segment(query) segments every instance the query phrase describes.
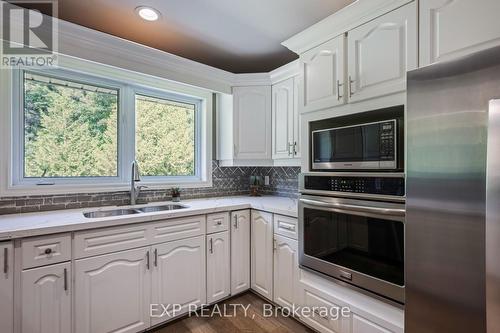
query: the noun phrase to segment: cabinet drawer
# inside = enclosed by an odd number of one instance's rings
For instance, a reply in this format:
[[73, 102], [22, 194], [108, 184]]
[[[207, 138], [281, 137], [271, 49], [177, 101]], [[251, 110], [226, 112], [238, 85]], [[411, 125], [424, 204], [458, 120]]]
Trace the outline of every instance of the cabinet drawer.
[[63, 234], [61, 235], [56, 235], [23, 239], [21, 243], [22, 251], [22, 268], [24, 269], [42, 266], [71, 260], [71, 238], [70, 234]]
[[297, 239], [297, 218], [290, 217], [286, 216], [278, 215], [274, 214], [274, 233], [280, 235], [294, 239]]
[[143, 225], [123, 226], [94, 230], [84, 231], [75, 233], [74, 241], [75, 259], [98, 255], [150, 245], [149, 244], [148, 234], [149, 234], [148, 224], [141, 224]]
[[152, 242], [157, 243], [187, 238], [197, 236], [204, 235], [206, 231], [206, 215], [201, 215], [199, 216], [195, 216], [183, 218], [166, 220], [152, 224]]
[[342, 317], [341, 309], [341, 305], [336, 304], [333, 302], [324, 298], [322, 294], [313, 289], [305, 287], [302, 291], [303, 293], [302, 297], [304, 306], [310, 308], [312, 312], [310, 316], [305, 316], [301, 318], [307, 324], [321, 332], [338, 333], [349, 332], [350, 321], [350, 317]]
[[207, 234], [209, 234], [228, 230], [229, 222], [229, 213], [226, 212], [224, 213], [211, 214], [207, 215]]

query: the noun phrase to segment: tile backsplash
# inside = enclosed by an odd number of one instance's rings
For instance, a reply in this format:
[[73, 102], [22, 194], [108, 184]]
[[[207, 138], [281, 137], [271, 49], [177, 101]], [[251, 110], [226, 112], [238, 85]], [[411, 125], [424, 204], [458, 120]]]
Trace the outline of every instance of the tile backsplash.
[[[270, 185], [261, 187], [260, 193], [269, 195], [292, 196], [297, 196], [298, 190], [298, 176], [300, 172], [300, 167], [220, 167], [217, 161], [212, 161], [213, 187], [181, 189], [181, 196], [185, 199], [240, 195], [249, 195], [250, 176], [269, 176]], [[65, 195], [43, 195], [16, 197], [0, 197], [0, 215], [18, 213], [66, 209], [122, 205], [128, 204], [130, 199], [128, 191], [119, 191], [115, 192], [71, 194]], [[146, 203], [170, 200], [169, 190], [142, 190], [138, 203]]]

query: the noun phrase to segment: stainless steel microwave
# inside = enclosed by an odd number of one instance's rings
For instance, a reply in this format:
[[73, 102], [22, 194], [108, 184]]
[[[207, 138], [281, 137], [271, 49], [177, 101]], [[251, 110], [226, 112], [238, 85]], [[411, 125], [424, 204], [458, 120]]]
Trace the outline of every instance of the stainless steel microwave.
[[311, 170], [316, 171], [361, 170], [395, 170], [400, 168], [400, 151], [399, 146], [401, 120], [397, 118], [368, 122], [359, 123], [342, 126], [312, 130], [311, 135], [312, 146], [311, 149]]

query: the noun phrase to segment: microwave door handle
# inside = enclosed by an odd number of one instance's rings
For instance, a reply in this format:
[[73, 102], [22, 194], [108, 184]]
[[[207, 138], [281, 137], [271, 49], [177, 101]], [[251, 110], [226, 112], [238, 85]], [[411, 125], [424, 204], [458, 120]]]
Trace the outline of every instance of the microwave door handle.
[[308, 199], [299, 199], [302, 203], [307, 204], [314, 206], [318, 206], [328, 208], [334, 208], [346, 210], [353, 211], [368, 213], [383, 215], [400, 216], [405, 216], [405, 210], [403, 209], [388, 208], [365, 206], [353, 205], [349, 204], [335, 203], [327, 203], [320, 201]]

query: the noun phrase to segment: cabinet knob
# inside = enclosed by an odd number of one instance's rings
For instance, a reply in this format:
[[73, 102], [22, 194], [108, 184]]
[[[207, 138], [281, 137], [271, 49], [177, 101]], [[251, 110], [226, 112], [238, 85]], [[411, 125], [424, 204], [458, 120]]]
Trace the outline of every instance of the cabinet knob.
[[50, 248], [46, 248], [44, 252], [47, 256], [48, 255], [52, 253], [52, 249]]

